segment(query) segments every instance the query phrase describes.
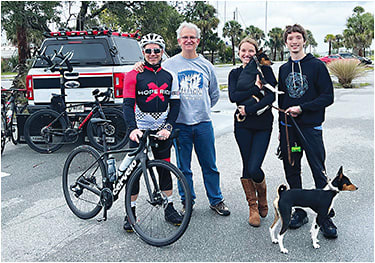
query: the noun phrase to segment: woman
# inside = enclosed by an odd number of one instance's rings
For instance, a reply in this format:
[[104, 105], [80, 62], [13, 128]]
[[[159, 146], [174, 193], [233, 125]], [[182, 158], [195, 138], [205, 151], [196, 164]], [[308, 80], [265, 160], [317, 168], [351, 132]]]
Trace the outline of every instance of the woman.
[[[241, 154], [243, 165], [243, 169], [241, 181], [249, 207], [249, 224], [253, 226], [260, 226], [260, 216], [266, 217], [268, 210], [266, 195], [266, 187], [264, 171], [261, 168], [269, 143], [272, 130], [273, 117], [270, 106], [275, 99], [275, 94], [267, 89], [263, 89], [258, 74], [257, 66], [252, 57], [258, 53], [258, 46], [256, 41], [250, 38], [244, 38], [239, 45], [239, 57], [243, 64], [241, 67], [232, 70], [229, 75], [229, 97], [231, 102], [236, 103], [238, 107], [235, 113], [234, 128], [235, 137]], [[269, 66], [262, 66], [261, 69], [266, 80], [270, 85], [275, 86], [277, 82], [272, 70]]]

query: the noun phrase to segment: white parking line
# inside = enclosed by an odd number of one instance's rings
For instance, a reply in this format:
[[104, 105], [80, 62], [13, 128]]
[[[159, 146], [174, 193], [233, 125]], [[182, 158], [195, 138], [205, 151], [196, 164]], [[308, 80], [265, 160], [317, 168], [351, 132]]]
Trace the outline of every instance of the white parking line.
[[8, 176], [10, 176], [10, 174], [9, 173], [1, 172], [1, 178]]

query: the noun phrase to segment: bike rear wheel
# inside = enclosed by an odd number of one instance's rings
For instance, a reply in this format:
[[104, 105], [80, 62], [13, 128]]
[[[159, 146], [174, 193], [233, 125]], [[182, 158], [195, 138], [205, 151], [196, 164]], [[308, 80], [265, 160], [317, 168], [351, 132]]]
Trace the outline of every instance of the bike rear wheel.
[[100, 204], [100, 192], [103, 187], [102, 179], [105, 175], [106, 168], [104, 162], [101, 160], [96, 161], [100, 156], [97, 150], [90, 146], [83, 145], [76, 148], [70, 153], [65, 163], [63, 173], [62, 181], [64, 197], [71, 211], [78, 217], [82, 219], [89, 219], [95, 217], [100, 211], [102, 207]]
[[5, 148], [7, 138], [6, 133], [6, 116], [5, 118], [4, 114], [1, 114], [1, 154], [2, 154]]
[[[106, 134], [106, 139], [108, 150], [113, 150], [120, 149], [124, 147], [128, 141], [127, 130], [127, 126], [124, 119], [122, 112], [120, 110], [113, 108], [104, 108], [103, 111], [105, 116], [107, 120], [111, 120], [111, 123], [105, 124], [104, 127], [104, 131]], [[87, 135], [91, 144], [97, 149], [101, 151], [104, 150], [100, 126], [89, 122], [87, 126]], [[94, 116], [99, 118], [99, 112]]]
[[13, 144], [16, 145], [18, 144], [19, 135], [19, 131], [17, 126], [17, 122], [16, 113], [13, 113], [13, 115], [10, 123], [11, 131], [11, 139]]
[[25, 124], [24, 133], [25, 139], [28, 145], [34, 150], [40, 153], [51, 153], [58, 150], [63, 146], [64, 142], [64, 133], [66, 129], [67, 125], [64, 119], [61, 117], [55, 122], [51, 124], [54, 120], [58, 118], [59, 114], [55, 111], [48, 109], [42, 109], [32, 114], [27, 120]]
[[[151, 245], [156, 246], [164, 246], [172, 244], [176, 241], [183, 235], [187, 228], [190, 220], [192, 209], [192, 199], [190, 189], [185, 177], [179, 169], [170, 163], [162, 160], [152, 160], [147, 162], [147, 175], [144, 174], [141, 167], [138, 167], [127, 183], [125, 198], [125, 207], [129, 222], [132, 227], [142, 240]], [[165, 216], [165, 209], [168, 204], [168, 200], [173, 200], [173, 206], [178, 211], [182, 211], [182, 204], [180, 200], [179, 192], [185, 196], [185, 201], [186, 205], [181, 224], [177, 226], [166, 221]], [[173, 189], [172, 195], [167, 198], [165, 192], [155, 190], [160, 188], [160, 180], [159, 173], [162, 169], [167, 170], [171, 176], [171, 186], [164, 189]], [[139, 181], [139, 194], [136, 203], [135, 215], [131, 208], [131, 198], [132, 190], [136, 188]], [[149, 180], [149, 185], [152, 195], [151, 199], [148, 193], [146, 183], [146, 175]]]

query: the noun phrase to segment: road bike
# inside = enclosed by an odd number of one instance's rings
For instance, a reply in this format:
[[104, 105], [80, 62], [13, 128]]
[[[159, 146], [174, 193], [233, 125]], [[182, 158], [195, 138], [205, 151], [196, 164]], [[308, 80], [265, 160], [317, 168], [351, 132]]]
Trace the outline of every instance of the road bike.
[[[134, 149], [110, 150], [100, 154], [97, 150], [90, 146], [79, 146], [70, 153], [64, 165], [62, 181], [64, 196], [69, 207], [76, 216], [82, 219], [90, 219], [94, 217], [103, 209], [103, 217], [97, 221], [107, 221], [107, 212], [118, 198], [122, 189], [126, 186], [125, 197], [125, 207], [129, 222], [138, 236], [147, 243], [154, 246], [166, 246], [178, 240], [184, 233], [188, 226], [192, 210], [192, 197], [189, 186], [182, 172], [174, 165], [167, 161], [151, 159], [151, 147], [158, 147], [158, 137], [147, 130], [140, 139], [139, 147]], [[183, 219], [179, 227], [167, 222], [164, 217], [164, 210], [172, 199], [175, 207], [178, 212], [184, 207]], [[166, 189], [173, 189], [171, 196], [167, 196], [160, 188], [160, 182], [164, 177], [159, 174], [166, 170], [170, 174], [172, 179]], [[114, 169], [111, 155], [118, 153], [127, 153], [118, 169]], [[134, 189], [138, 194], [136, 205], [136, 212], [133, 212], [131, 205], [131, 196]], [[97, 124], [104, 125], [108, 120], [93, 119]], [[178, 131], [171, 133], [170, 140], [178, 136]], [[184, 205], [180, 200], [180, 196], [184, 197]], [[127, 168], [122, 170], [123, 166]]]
[[[95, 100], [94, 102], [75, 104], [67, 106], [65, 102], [64, 72], [71, 72], [73, 69], [69, 61], [72, 55], [72, 51], [62, 55], [61, 51], [56, 53], [52, 59], [42, 53], [39, 57], [47, 61], [49, 66], [46, 70], [55, 71], [59, 71], [60, 75], [60, 82], [61, 94], [52, 94], [51, 103], [50, 108], [42, 109], [37, 111], [30, 116], [25, 123], [24, 132], [25, 139], [28, 145], [34, 150], [41, 153], [51, 153], [61, 148], [64, 144], [75, 143], [86, 128], [88, 140], [95, 148], [101, 151], [104, 150], [99, 127], [95, 124], [89, 121], [92, 117], [112, 120], [111, 122], [105, 123], [104, 128], [109, 149], [119, 149], [125, 146], [128, 141], [127, 130], [127, 126], [123, 117], [122, 111], [116, 108], [102, 108], [102, 104], [108, 102], [112, 95], [112, 91], [109, 87], [106, 92], [101, 92], [96, 88], [92, 93]], [[74, 119], [70, 112], [77, 108], [81, 109], [82, 113], [74, 113]], [[53, 61], [54, 57], [59, 58], [59, 62]], [[84, 112], [85, 109], [91, 109], [89, 113]]]
[[20, 93], [24, 93], [27, 91], [24, 89], [16, 89], [10, 88], [12, 89], [1, 89], [1, 155], [5, 148], [7, 141], [12, 141], [14, 145], [18, 144], [19, 139], [19, 135], [18, 131], [16, 114], [24, 112], [28, 104], [18, 104], [16, 101]]

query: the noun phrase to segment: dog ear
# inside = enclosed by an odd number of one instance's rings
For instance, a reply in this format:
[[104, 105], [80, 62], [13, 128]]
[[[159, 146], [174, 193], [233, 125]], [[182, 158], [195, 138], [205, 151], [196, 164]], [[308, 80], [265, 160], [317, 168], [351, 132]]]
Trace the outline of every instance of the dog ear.
[[342, 179], [343, 173], [343, 167], [342, 165], [339, 169], [338, 173], [336, 174], [338, 175], [340, 179]]

